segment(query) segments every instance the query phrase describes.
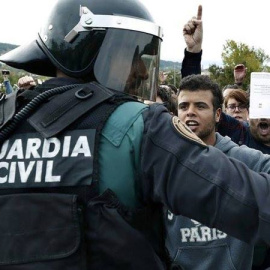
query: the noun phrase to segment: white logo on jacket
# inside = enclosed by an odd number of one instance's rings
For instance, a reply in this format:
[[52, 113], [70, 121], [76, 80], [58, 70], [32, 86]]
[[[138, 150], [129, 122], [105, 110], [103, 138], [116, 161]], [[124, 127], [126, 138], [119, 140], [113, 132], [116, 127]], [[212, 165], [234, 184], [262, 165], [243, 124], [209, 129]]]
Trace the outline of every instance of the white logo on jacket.
[[[223, 239], [227, 237], [227, 234], [221, 231], [214, 228], [210, 228], [201, 224], [198, 221], [191, 219], [192, 225], [189, 227], [184, 228], [180, 228], [180, 230], [181, 242], [185, 243], [188, 242], [192, 243], [193, 242], [207, 242], [215, 240]], [[175, 217], [174, 216], [169, 210], [168, 213], [168, 220], [172, 221], [171, 220]], [[177, 217], [180, 218], [180, 217], [181, 216]]]
[[34, 175], [33, 181], [37, 183], [42, 181], [47, 182], [61, 182], [61, 175], [53, 175], [54, 159], [69, 158], [75, 158], [81, 155], [85, 157], [91, 157], [91, 152], [87, 137], [88, 136], [79, 136], [71, 146], [71, 136], [64, 136], [61, 141], [57, 138], [44, 139], [42, 138], [27, 138], [27, 140], [17, 139], [13, 141], [7, 140], [2, 146], [0, 154], [0, 184], [9, 183], [11, 184], [15, 182], [16, 176], [19, 176], [21, 183], [26, 183], [29, 179], [30, 174]]

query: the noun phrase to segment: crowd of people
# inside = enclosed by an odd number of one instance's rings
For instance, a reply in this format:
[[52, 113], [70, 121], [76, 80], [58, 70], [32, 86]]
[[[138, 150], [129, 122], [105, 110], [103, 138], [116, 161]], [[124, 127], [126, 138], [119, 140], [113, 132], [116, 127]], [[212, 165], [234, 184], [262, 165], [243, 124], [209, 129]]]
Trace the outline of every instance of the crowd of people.
[[20, 270], [29, 269], [157, 269], [210, 270], [214, 269], [263, 270], [270, 266], [270, 174], [270, 119], [249, 119], [249, 93], [241, 88], [246, 75], [246, 67], [240, 63], [234, 70], [235, 81], [223, 89], [206, 75], [201, 75], [202, 44], [203, 38], [202, 6], [198, 6], [198, 13], [183, 26], [183, 35], [186, 46], [181, 70], [182, 76], [179, 89], [163, 80], [158, 86], [158, 61], [160, 45], [163, 38], [161, 28], [155, 24], [148, 10], [138, 0], [133, 0], [123, 4], [122, 0], [58, 0], [47, 21], [41, 29], [36, 40], [26, 46], [22, 46], [0, 57], [1, 62], [34, 74], [53, 77], [39, 85], [29, 76], [20, 78], [18, 84], [20, 88], [15, 95], [6, 91], [6, 95], [0, 100], [0, 146], [0, 210], [2, 238], [0, 242], [0, 269]]

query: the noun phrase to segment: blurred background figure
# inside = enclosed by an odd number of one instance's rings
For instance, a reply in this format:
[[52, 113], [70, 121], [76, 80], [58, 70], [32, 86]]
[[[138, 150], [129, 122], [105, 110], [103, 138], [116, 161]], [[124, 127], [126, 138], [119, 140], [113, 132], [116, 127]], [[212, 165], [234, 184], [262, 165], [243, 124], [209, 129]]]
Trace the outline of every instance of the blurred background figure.
[[168, 76], [169, 75], [164, 73], [166, 72], [161, 71], [159, 74], [159, 78], [160, 84], [165, 84], [166, 79], [167, 81]]
[[10, 73], [9, 70], [2, 70], [3, 82], [3, 83], [5, 90], [5, 94], [7, 94], [7, 95], [12, 93], [13, 91], [13, 89], [10, 82], [9, 77]]
[[163, 84], [158, 87], [157, 94], [156, 102], [161, 103], [163, 103], [166, 108], [174, 115], [177, 115], [178, 111], [177, 106], [177, 88], [173, 85], [165, 85]]
[[243, 64], [239, 64], [235, 66], [234, 71], [234, 84], [230, 84], [223, 87], [222, 91], [223, 95], [224, 100], [226, 96], [232, 91], [236, 89], [242, 89], [244, 80], [246, 77], [247, 69]]

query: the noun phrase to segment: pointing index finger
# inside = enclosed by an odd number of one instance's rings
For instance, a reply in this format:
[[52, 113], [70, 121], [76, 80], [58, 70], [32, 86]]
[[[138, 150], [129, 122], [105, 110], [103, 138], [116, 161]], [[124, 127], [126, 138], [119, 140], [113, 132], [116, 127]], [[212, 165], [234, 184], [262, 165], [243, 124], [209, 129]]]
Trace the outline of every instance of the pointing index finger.
[[202, 5], [199, 5], [198, 8], [197, 16], [197, 20], [201, 20], [202, 18]]

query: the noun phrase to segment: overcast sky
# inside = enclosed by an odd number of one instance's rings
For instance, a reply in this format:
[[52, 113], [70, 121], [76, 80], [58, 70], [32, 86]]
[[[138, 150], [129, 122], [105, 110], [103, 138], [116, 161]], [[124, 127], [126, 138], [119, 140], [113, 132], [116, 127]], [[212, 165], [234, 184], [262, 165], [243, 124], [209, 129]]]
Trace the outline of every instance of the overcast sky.
[[[243, 42], [250, 46], [263, 49], [268, 54], [270, 54], [269, 14], [269, 0], [245, 1], [247, 0], [166, 0], [141, 0], [150, 11], [157, 24], [163, 27], [164, 33], [164, 40], [162, 44], [161, 55], [162, 60], [182, 61], [185, 44], [182, 35], [182, 30], [183, 26], [191, 17], [196, 15], [198, 5], [202, 3], [203, 9], [203, 22], [204, 29], [203, 52], [203, 63], [206, 67], [208, 63], [221, 63], [221, 55], [223, 46], [228, 39], [232, 39], [238, 42]], [[0, 42], [10, 43], [19, 45], [27, 43], [33, 40], [41, 24], [48, 9], [55, 0], [11, 0], [5, 1], [1, 0], [0, 27]]]

